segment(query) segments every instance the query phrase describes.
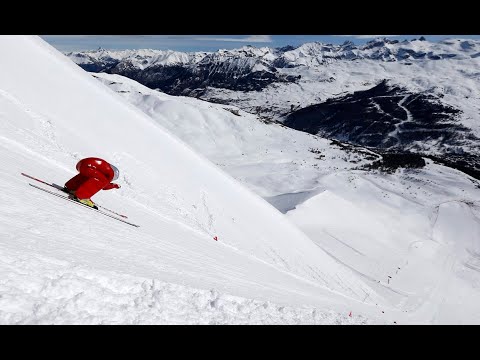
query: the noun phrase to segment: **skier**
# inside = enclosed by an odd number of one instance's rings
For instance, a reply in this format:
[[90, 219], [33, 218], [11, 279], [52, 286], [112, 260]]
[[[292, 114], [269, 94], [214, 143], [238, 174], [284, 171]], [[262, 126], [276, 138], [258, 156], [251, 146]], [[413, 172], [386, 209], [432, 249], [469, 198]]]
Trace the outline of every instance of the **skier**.
[[119, 178], [119, 172], [117, 168], [103, 159], [91, 157], [80, 160], [75, 167], [79, 173], [65, 183], [63, 191], [72, 195], [74, 200], [91, 207], [98, 209], [98, 208], [90, 198], [101, 190], [107, 190], [115, 188], [119, 189], [120, 185], [110, 182]]

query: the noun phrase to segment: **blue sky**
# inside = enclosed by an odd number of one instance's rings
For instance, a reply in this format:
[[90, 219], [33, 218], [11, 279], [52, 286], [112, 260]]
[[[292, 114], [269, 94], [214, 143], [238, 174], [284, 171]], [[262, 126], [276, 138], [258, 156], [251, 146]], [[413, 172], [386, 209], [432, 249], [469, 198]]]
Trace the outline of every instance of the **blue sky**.
[[[75, 51], [95, 49], [99, 47], [110, 49], [139, 49], [144, 48], [183, 51], [215, 51], [219, 49], [228, 49], [237, 48], [245, 45], [279, 47], [290, 45], [298, 45], [306, 42], [317, 41], [335, 44], [340, 44], [349, 39], [357, 44], [362, 44], [376, 37], [386, 37], [400, 40], [418, 38], [422, 35], [41, 35], [42, 38], [61, 51]], [[480, 39], [480, 35], [423, 35], [429, 41], [437, 41], [448, 38], [459, 38]]]

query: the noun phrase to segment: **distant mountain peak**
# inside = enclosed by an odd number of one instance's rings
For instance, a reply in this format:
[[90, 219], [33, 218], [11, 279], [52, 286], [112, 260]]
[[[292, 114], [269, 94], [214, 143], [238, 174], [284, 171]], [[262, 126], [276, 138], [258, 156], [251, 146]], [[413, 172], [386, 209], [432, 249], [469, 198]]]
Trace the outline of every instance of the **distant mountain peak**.
[[[189, 95], [203, 93], [209, 88], [249, 91], [259, 91], [275, 83], [293, 83], [303, 76], [300, 71], [292, 75], [289, 69], [308, 69], [315, 72], [323, 72], [326, 65], [334, 62], [371, 60], [381, 62], [399, 62], [405, 65], [410, 65], [415, 61], [455, 59], [467, 59], [480, 57], [480, 41], [475, 40], [457, 39], [444, 40], [439, 42], [430, 42], [423, 36], [418, 39], [408, 40], [390, 39], [386, 37], [378, 37], [360, 45], [348, 40], [340, 44], [327, 44], [317, 41], [307, 42], [297, 46], [290, 45], [278, 48], [260, 47], [249, 44], [233, 49], [223, 49], [212, 52], [182, 52], [170, 50], [139, 49], [135, 50], [107, 50], [100, 47], [96, 50], [66, 53], [73, 61], [88, 71], [113, 73], [129, 77], [145, 85], [173, 95]], [[329, 75], [323, 81], [334, 81], [335, 76]]]

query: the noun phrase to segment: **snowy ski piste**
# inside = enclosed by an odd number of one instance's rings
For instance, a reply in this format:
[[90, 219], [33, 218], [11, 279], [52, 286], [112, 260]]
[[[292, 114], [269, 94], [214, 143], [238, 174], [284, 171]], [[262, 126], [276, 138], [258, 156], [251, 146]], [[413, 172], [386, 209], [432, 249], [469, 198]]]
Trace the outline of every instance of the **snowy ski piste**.
[[[0, 322], [5, 323], [226, 323], [245, 322], [287, 323], [295, 320], [284, 317], [284, 310], [305, 315], [304, 322], [365, 322], [366, 314], [383, 321], [375, 305], [383, 299], [350, 270], [330, 257], [274, 208], [179, 140], [39, 38], [26, 36], [2, 36], [0, 40], [4, 55], [0, 72], [1, 179], [0, 246], [0, 271], [2, 275], [2, 296], [0, 300]], [[32, 188], [20, 173], [26, 173], [61, 184], [75, 174], [75, 163], [82, 158], [94, 155], [110, 160], [121, 168], [120, 182], [123, 187], [114, 193], [99, 193], [93, 198], [104, 206], [127, 214], [140, 228], [129, 227]], [[198, 306], [199, 298], [208, 298], [217, 293], [212, 301], [205, 300], [205, 307]], [[261, 310], [248, 310], [253, 300], [261, 304]], [[356, 319], [347, 315], [352, 310], [357, 314]], [[170, 296], [176, 301], [163, 301]], [[331, 311], [337, 314], [332, 321]]]
[[[306, 196], [281, 197], [279, 201], [287, 212], [286, 216], [245, 186], [268, 198], [295, 190], [273, 179], [263, 180], [256, 170], [253, 182], [234, 180], [250, 164], [215, 166], [208, 155], [174, 131], [124, 99], [39, 38], [27, 36], [1, 36], [0, 45], [3, 51], [0, 61], [0, 201], [0, 324], [329, 324], [479, 323], [478, 262], [480, 225], [478, 209], [471, 202], [451, 201], [436, 205], [434, 217], [403, 196], [391, 197], [382, 208], [376, 199], [399, 190], [396, 178], [355, 179], [347, 181], [348, 173], [330, 174], [320, 180], [310, 177], [307, 188], [300, 189], [301, 179], [294, 179], [297, 190], [313, 190]], [[127, 217], [140, 228], [131, 227], [29, 186], [22, 172], [61, 185], [75, 174], [75, 164], [86, 156], [99, 156], [119, 166], [121, 190], [97, 193], [92, 200]], [[427, 170], [430, 181], [454, 185], [473, 198], [479, 195], [472, 182], [456, 172], [431, 164]], [[162, 117], [183, 124], [196, 120], [194, 106], [171, 97], [163, 96]], [[381, 233], [369, 243], [368, 221], [378, 224]], [[401, 220], [390, 237], [392, 218]], [[216, 111], [213, 103], [211, 110], [203, 109], [205, 119]], [[361, 191], [343, 186], [352, 181]], [[236, 116], [225, 111], [228, 121]], [[211, 115], [222, 123], [223, 118]]]

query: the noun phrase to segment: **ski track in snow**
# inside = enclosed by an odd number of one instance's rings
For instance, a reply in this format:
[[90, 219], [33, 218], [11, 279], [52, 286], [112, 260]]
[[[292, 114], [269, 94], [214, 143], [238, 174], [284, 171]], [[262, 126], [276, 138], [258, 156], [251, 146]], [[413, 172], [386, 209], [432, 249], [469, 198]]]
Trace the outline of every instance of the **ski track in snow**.
[[395, 130], [394, 130], [387, 135], [388, 137], [396, 139], [397, 143], [398, 144], [402, 143], [398, 135], [401, 129], [401, 127], [404, 123], [413, 121], [412, 120], [412, 116], [410, 112], [403, 104], [411, 95], [406, 95], [398, 102], [398, 106], [403, 109], [406, 115], [405, 119], [398, 123], [394, 124], [395, 128]]

